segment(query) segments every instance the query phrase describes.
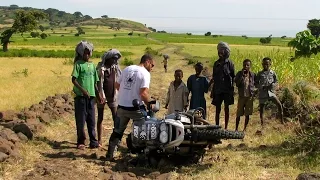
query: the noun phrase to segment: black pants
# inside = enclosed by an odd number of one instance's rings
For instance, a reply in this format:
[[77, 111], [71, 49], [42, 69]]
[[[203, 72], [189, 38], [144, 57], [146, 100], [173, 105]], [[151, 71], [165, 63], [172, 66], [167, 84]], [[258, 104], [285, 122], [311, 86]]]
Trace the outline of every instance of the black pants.
[[75, 115], [77, 131], [77, 145], [86, 143], [85, 142], [85, 138], [86, 140], [84, 129], [85, 123], [87, 123], [88, 134], [90, 139], [90, 147], [97, 147], [98, 143], [96, 138], [95, 125], [95, 118], [94, 97], [89, 98], [81, 96], [77, 96], [76, 98], [75, 96]]

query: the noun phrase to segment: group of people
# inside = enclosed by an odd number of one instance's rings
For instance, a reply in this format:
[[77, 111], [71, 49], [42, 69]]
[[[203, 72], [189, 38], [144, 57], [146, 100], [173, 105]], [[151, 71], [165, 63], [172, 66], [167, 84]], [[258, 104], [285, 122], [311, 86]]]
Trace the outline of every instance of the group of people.
[[[122, 72], [120, 69], [118, 63], [122, 55], [117, 49], [111, 49], [104, 53], [97, 67], [89, 60], [92, 55], [93, 49], [93, 44], [82, 40], [76, 47], [76, 54], [72, 76], [73, 90], [76, 95], [75, 100], [75, 115], [77, 131], [77, 148], [81, 149], [85, 149], [85, 138], [84, 126], [86, 122], [90, 141], [89, 148], [97, 148], [102, 146], [101, 138], [102, 130], [102, 124], [105, 104], [107, 104], [111, 111], [114, 124], [113, 131], [109, 140], [108, 151], [106, 155], [107, 160], [113, 160], [115, 151], [121, 140], [128, 123], [132, 119], [136, 125], [144, 124], [144, 117], [141, 117], [140, 110], [145, 111], [147, 107], [153, 107], [148, 103], [151, 101], [149, 90], [151, 77], [150, 72], [155, 65], [155, 61], [151, 55], [147, 54], [142, 56], [139, 64], [126, 67]], [[263, 70], [256, 74], [252, 72], [250, 68], [253, 63], [248, 59], [243, 60], [243, 68], [236, 73], [233, 62], [229, 59], [230, 53], [230, 48], [228, 44], [224, 42], [220, 42], [217, 47], [219, 58], [214, 64], [212, 77], [210, 82], [208, 78], [202, 75], [203, 68], [203, 64], [199, 62], [194, 66], [196, 72], [189, 77], [186, 85], [182, 80], [184, 72], [180, 69], [175, 70], [174, 75], [175, 80], [170, 83], [167, 94], [165, 107], [169, 113], [202, 107], [204, 110], [203, 119], [207, 116], [205, 93], [208, 93], [210, 85], [212, 88], [211, 92], [212, 104], [216, 106], [215, 123], [219, 126], [219, 121], [222, 103], [224, 102], [225, 119], [225, 129], [228, 129], [229, 115], [229, 106], [234, 104], [234, 85], [238, 86], [238, 92], [239, 96], [238, 100], [236, 124], [236, 131], [238, 128], [241, 116], [245, 115], [245, 119], [244, 132], [249, 122], [249, 117], [253, 112], [253, 102], [257, 88], [258, 92], [260, 110], [261, 126], [264, 122], [263, 114], [264, 106], [268, 100], [273, 100], [278, 107], [282, 118], [282, 106], [274, 91], [277, 84], [277, 77], [275, 72], [270, 69], [272, 60], [266, 57], [262, 61]], [[98, 136], [96, 140], [95, 125], [95, 104], [97, 104], [98, 114], [97, 128]], [[141, 106], [135, 108], [132, 103], [134, 99], [138, 100]], [[170, 56], [165, 56], [165, 61], [164, 68], [167, 73], [167, 61]], [[191, 94], [191, 98], [189, 102], [189, 94]]]

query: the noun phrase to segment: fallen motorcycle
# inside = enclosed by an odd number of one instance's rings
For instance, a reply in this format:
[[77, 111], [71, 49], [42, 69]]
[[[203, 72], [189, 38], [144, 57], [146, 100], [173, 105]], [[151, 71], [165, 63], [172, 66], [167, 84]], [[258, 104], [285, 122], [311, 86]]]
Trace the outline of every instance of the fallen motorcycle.
[[[201, 117], [204, 112], [203, 108], [199, 108], [185, 112], [180, 112], [176, 111], [175, 113], [167, 115], [162, 119], [155, 118], [155, 113], [159, 111], [160, 107], [160, 103], [157, 101], [153, 101], [148, 104], [154, 104], [153, 108], [148, 107], [146, 112], [140, 110], [141, 116], [145, 116], [145, 123], [141, 124], [133, 123], [132, 131], [128, 136], [126, 140], [127, 146], [130, 152], [134, 154], [144, 155], [147, 160], [155, 167], [160, 160], [160, 159], [166, 157], [171, 159], [178, 158], [193, 163], [199, 162], [207, 150], [216, 144], [220, 144], [222, 139], [244, 139], [244, 132], [231, 131], [223, 129], [219, 126], [210, 124], [210, 123]], [[140, 107], [139, 101], [135, 100], [133, 102], [134, 107]]]

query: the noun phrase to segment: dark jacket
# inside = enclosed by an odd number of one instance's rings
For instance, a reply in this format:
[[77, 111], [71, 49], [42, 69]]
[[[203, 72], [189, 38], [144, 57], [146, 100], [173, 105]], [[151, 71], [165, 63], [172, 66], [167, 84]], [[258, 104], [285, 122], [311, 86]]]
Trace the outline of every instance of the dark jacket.
[[227, 93], [233, 94], [234, 90], [234, 88], [233, 83], [234, 85], [235, 70], [233, 62], [229, 59], [224, 60], [226, 61], [220, 62], [218, 59], [214, 64], [213, 69], [213, 73], [212, 77], [214, 82], [213, 86], [213, 90], [214, 94], [218, 94]]
[[[239, 97], [244, 97], [244, 91], [245, 87], [244, 86], [244, 82], [243, 71], [238, 71], [237, 75], [236, 73], [235, 81], [236, 85], [238, 88]], [[250, 96], [253, 96], [254, 94], [255, 80], [256, 74], [250, 71], [249, 72], [249, 88]]]

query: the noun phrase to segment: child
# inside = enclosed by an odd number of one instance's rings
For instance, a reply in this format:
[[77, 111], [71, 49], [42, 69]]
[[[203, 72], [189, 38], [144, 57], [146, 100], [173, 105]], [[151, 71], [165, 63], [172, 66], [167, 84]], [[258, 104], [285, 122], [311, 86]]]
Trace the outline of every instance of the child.
[[166, 54], [163, 55], [164, 59], [163, 61], [165, 72], [167, 72], [167, 68], [169, 56]]
[[224, 101], [225, 123], [225, 129], [227, 129], [229, 120], [229, 106], [234, 104], [234, 85], [235, 71], [234, 64], [230, 58], [229, 60], [231, 50], [228, 44], [224, 42], [220, 42], [217, 46], [217, 49], [219, 58], [214, 64], [213, 69], [212, 78], [209, 85], [213, 84], [212, 91], [211, 90], [212, 105], [216, 106], [216, 112], [215, 117], [216, 125], [219, 125], [220, 119], [221, 106]]
[[98, 84], [99, 93], [102, 94], [103, 98], [102, 103], [99, 103], [99, 98], [97, 104], [98, 114], [97, 129], [99, 146], [102, 146], [101, 140], [102, 128], [102, 124], [104, 113], [104, 108], [106, 104], [107, 104], [112, 114], [112, 118], [114, 122], [114, 127], [118, 125], [118, 121], [119, 121], [116, 115], [117, 109], [117, 93], [118, 93], [115, 86], [114, 85], [116, 81], [121, 74], [121, 71], [118, 65], [118, 61], [119, 61], [121, 57], [121, 53], [116, 49], [111, 49], [106, 52], [102, 55], [101, 62], [98, 63], [97, 70], [99, 77], [100, 80]]
[[167, 93], [166, 103], [165, 108], [167, 109], [169, 105], [168, 114], [174, 113], [177, 109], [180, 113], [181, 112], [187, 109], [188, 105], [188, 98], [189, 92], [187, 87], [183, 81], [182, 82], [183, 75], [183, 71], [179, 69], [177, 70], [176, 70], [174, 74], [175, 80], [171, 82]]
[[187, 86], [190, 93], [191, 91], [191, 96], [190, 109], [195, 109], [199, 107], [202, 107], [204, 110], [203, 118], [205, 119], [206, 117], [206, 101], [204, 96], [205, 95], [203, 94], [208, 92], [209, 84], [208, 79], [205, 77], [201, 75], [201, 73], [203, 69], [203, 64], [200, 62], [198, 62], [195, 66], [195, 68], [196, 74], [190, 76], [187, 81]]
[[252, 115], [253, 110], [253, 106], [254, 86], [254, 79], [255, 75], [254, 73], [250, 71], [251, 65], [251, 60], [247, 59], [246, 58], [243, 62], [243, 69], [236, 74], [235, 81], [236, 85], [238, 88], [238, 94], [239, 94], [237, 110], [236, 125], [236, 129], [234, 130], [238, 131], [238, 128], [241, 116], [245, 115], [245, 123], [243, 131], [245, 131], [247, 126], [249, 122], [249, 116]]
[[275, 72], [271, 70], [270, 69], [271, 64], [271, 60], [269, 57], [265, 57], [262, 62], [263, 70], [258, 73], [255, 82], [259, 92], [259, 100], [260, 112], [261, 126], [263, 127], [264, 120], [263, 113], [266, 102], [270, 100], [274, 102], [278, 107], [279, 112], [281, 117], [280, 116], [282, 123], [283, 121], [283, 109], [281, 103], [275, 94], [274, 91], [277, 84], [277, 77]]
[[98, 143], [96, 139], [95, 128], [95, 118], [94, 99], [96, 95], [95, 91], [97, 88], [98, 75], [94, 64], [88, 60], [92, 55], [93, 45], [85, 41], [81, 41], [76, 47], [76, 55], [74, 67], [72, 74], [72, 82], [74, 85], [73, 90], [76, 95], [75, 100], [75, 114], [77, 133], [77, 149], [85, 149], [85, 138], [84, 126], [87, 122], [87, 127], [90, 140], [90, 148], [98, 148]]

